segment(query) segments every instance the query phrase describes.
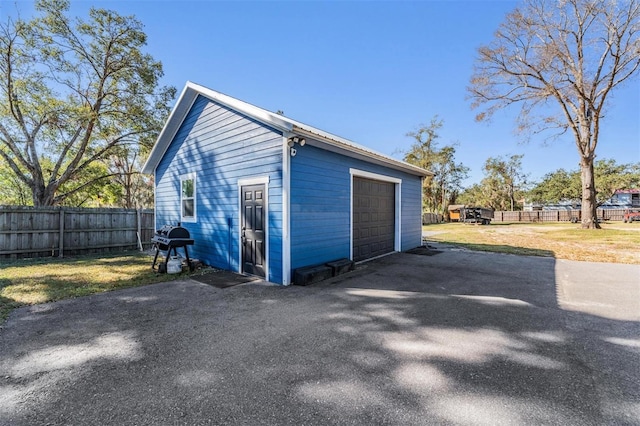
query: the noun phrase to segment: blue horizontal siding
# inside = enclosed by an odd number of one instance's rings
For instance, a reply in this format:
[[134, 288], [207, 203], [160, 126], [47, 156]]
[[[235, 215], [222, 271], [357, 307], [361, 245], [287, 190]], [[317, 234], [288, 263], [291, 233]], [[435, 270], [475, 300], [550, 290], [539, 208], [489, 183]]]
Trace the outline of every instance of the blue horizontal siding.
[[302, 267], [350, 257], [351, 207], [351, 181], [350, 168], [402, 179], [401, 190], [401, 249], [406, 250], [419, 246], [421, 242], [421, 181], [420, 177], [379, 165], [320, 149], [309, 145], [297, 148], [297, 155], [291, 159], [291, 269]]
[[240, 220], [238, 180], [269, 175], [268, 194], [268, 244], [269, 280], [278, 283], [283, 281], [282, 264], [282, 133], [201, 96], [196, 100], [156, 169], [156, 227], [167, 223], [174, 224], [180, 220], [180, 174], [196, 173], [196, 199], [197, 219], [196, 223], [183, 223], [195, 240], [195, 245], [190, 248], [190, 255], [214, 267], [236, 271], [240, 271], [239, 258], [239, 224]]
[[402, 186], [402, 214], [401, 218], [402, 222], [401, 250], [404, 251], [420, 246], [422, 242], [422, 183], [419, 177], [408, 175], [408, 179], [403, 179]]

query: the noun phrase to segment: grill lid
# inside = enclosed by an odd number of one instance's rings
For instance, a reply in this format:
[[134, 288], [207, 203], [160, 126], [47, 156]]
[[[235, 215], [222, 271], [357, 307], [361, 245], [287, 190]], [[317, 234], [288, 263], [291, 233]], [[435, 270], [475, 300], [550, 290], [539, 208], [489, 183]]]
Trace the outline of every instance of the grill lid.
[[176, 239], [181, 238], [188, 239], [190, 238], [190, 234], [188, 230], [180, 225], [176, 226], [169, 225], [165, 225], [156, 231], [156, 235], [161, 236], [165, 238], [172, 239]]

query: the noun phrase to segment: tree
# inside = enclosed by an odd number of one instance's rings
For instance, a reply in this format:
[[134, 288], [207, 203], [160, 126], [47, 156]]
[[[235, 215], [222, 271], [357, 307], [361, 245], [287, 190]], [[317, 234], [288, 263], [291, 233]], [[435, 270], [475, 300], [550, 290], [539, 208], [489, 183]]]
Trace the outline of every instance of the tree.
[[640, 188], [640, 163], [630, 164], [617, 164], [615, 160], [611, 159], [603, 159], [595, 162], [594, 168], [595, 182], [597, 190], [596, 199], [598, 206], [609, 200], [614, 195], [617, 190], [624, 189]]
[[483, 169], [484, 177], [480, 184], [476, 184], [466, 190], [461, 194], [460, 201], [468, 205], [474, 205], [490, 207], [495, 210], [512, 210], [522, 206], [517, 206], [517, 200], [523, 199], [526, 183], [527, 175], [522, 172], [522, 166], [521, 161], [524, 155], [512, 155], [506, 159], [499, 157], [491, 157], [486, 160]]
[[[607, 201], [620, 189], [630, 189], [640, 187], [640, 163], [618, 164], [614, 159], [605, 159], [594, 162], [594, 178], [597, 189], [596, 202], [598, 206]], [[579, 202], [581, 197], [580, 170], [568, 171], [560, 169], [544, 176], [541, 182], [535, 185], [529, 193], [528, 198], [535, 202], [551, 204], [566, 201]]]
[[546, 174], [539, 183], [535, 184], [528, 194], [528, 198], [533, 202], [545, 204], [555, 204], [562, 201], [573, 202], [577, 204], [581, 197], [581, 190], [580, 175], [579, 171], [573, 171], [569, 172], [563, 169]]
[[521, 199], [526, 182], [527, 175], [523, 173], [521, 161], [524, 155], [511, 155], [507, 160], [500, 157], [491, 157], [487, 159], [484, 166], [485, 178], [483, 181], [495, 192], [494, 204], [500, 204], [502, 211], [508, 206], [512, 212], [516, 206], [516, 199]]
[[153, 183], [150, 177], [139, 172], [142, 165], [140, 161], [140, 157], [137, 152], [132, 152], [129, 150], [122, 150], [117, 154], [112, 156], [109, 168], [110, 172], [114, 175], [114, 181], [117, 185], [117, 201], [120, 206], [126, 208], [132, 208], [153, 207], [153, 198], [154, 190]]
[[68, 198], [98, 181], [111, 177], [109, 171], [96, 175], [96, 163], [107, 159], [120, 147], [138, 148], [141, 141], [158, 132], [169, 109], [169, 101], [175, 96], [175, 88], [158, 86], [162, 74], [162, 64], [141, 51], [147, 42], [142, 23], [133, 17], [120, 16], [114, 11], [91, 8], [88, 21], [68, 17], [69, 0], [39, 0], [35, 6], [40, 15], [30, 21], [10, 20], [0, 26], [0, 163], [9, 168], [30, 191], [35, 206], [62, 204]]
[[113, 181], [114, 176], [107, 179], [103, 176], [110, 176], [108, 168], [103, 161], [94, 161], [80, 172], [72, 179], [64, 183], [60, 186], [58, 191], [65, 194], [65, 197], [58, 202], [58, 205], [74, 207], [110, 207], [117, 206], [118, 196], [121, 190], [118, 184]]
[[524, 5], [510, 13], [498, 29], [492, 42], [479, 48], [474, 71], [469, 89], [474, 107], [485, 107], [476, 119], [483, 120], [488, 118], [497, 110], [516, 104], [520, 105], [519, 128], [536, 132], [555, 129], [558, 135], [568, 132], [572, 133], [580, 158], [583, 228], [600, 228], [596, 219], [596, 188], [594, 180], [594, 163], [601, 121], [610, 93], [637, 74], [640, 64], [640, 0], [619, 1], [613, 0], [524, 0]]
[[12, 170], [6, 167], [2, 167], [0, 161], [0, 186], [2, 189], [0, 196], [0, 204], [9, 205], [27, 205], [31, 197], [29, 189], [15, 174]]
[[440, 213], [446, 216], [448, 205], [455, 201], [457, 195], [461, 189], [461, 182], [467, 177], [469, 169], [461, 163], [455, 163], [455, 145], [447, 145], [439, 149], [437, 141], [439, 137], [438, 131], [443, 125], [443, 121], [434, 116], [429, 125], [423, 125], [416, 130], [406, 135], [415, 139], [410, 148], [405, 154], [404, 161], [430, 171], [434, 174], [423, 179], [423, 192], [424, 208], [429, 212]]
[[492, 200], [491, 193], [491, 189], [483, 184], [476, 183], [471, 186], [464, 189], [457, 199], [458, 203], [469, 206], [480, 206], [493, 208], [495, 210], [494, 204]]

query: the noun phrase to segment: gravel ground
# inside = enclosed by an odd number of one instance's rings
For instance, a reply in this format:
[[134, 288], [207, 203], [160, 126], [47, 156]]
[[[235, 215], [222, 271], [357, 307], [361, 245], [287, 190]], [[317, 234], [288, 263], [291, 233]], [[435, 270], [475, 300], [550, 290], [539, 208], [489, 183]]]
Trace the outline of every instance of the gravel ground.
[[255, 281], [222, 289], [191, 280], [163, 283], [15, 310], [0, 333], [0, 425], [102, 425], [167, 424], [424, 425], [433, 424], [486, 425], [563, 424], [567, 425], [640, 424], [640, 266], [614, 265], [452, 250], [442, 246], [435, 255], [396, 254], [360, 265], [354, 272], [308, 287], [281, 287]]

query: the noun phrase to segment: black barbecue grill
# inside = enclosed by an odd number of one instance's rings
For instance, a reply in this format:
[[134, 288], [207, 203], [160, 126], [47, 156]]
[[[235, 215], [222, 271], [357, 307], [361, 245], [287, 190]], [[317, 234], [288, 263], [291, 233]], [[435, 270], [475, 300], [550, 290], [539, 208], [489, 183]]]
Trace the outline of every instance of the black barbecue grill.
[[177, 226], [165, 225], [161, 228], [157, 230], [151, 241], [154, 245], [156, 252], [152, 266], [154, 270], [160, 251], [166, 251], [166, 254], [164, 263], [160, 263], [158, 268], [160, 272], [167, 272], [167, 265], [172, 249], [175, 256], [177, 256], [177, 248], [182, 247], [184, 248], [187, 264], [192, 271], [194, 266], [190, 262], [187, 245], [194, 245], [194, 239], [190, 238], [190, 232], [179, 224]]

